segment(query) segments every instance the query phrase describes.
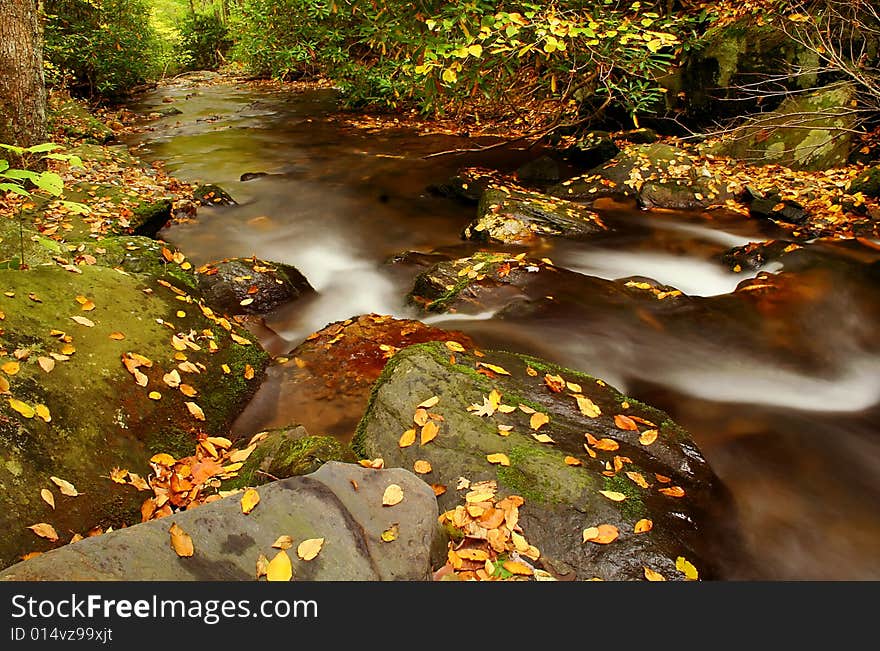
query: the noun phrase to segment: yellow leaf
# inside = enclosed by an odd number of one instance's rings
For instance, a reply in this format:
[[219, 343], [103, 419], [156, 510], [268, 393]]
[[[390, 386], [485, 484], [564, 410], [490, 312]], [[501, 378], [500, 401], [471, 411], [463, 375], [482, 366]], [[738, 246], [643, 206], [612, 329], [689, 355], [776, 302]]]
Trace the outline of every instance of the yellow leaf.
[[175, 458], [169, 454], [165, 453], [157, 453], [151, 457], [149, 461], [158, 465], [169, 467], [176, 462]]
[[419, 474], [426, 474], [432, 472], [432, 467], [429, 461], [423, 460], [416, 460], [414, 463], [414, 471]]
[[683, 557], [679, 556], [676, 560], [676, 569], [685, 574], [686, 578], [689, 580], [697, 580], [699, 576], [698, 571], [694, 565]]
[[196, 403], [192, 402], [185, 402], [186, 407], [194, 418], [201, 421], [205, 421], [205, 416], [203, 411]]
[[510, 466], [510, 461], [507, 455], [502, 453], [494, 453], [486, 456], [487, 461], [492, 464], [498, 464], [502, 466]]
[[125, 338], [125, 334], [121, 332], [117, 331], [113, 331], [115, 332], [110, 333], [109, 337], [114, 340], [124, 340]]
[[646, 519], [642, 518], [636, 523], [634, 527], [634, 533], [645, 533], [649, 531], [653, 528], [653, 523], [650, 519]]
[[432, 397], [424, 401], [417, 406], [418, 408], [429, 409], [435, 406], [439, 401], [439, 396], [432, 396]]
[[467, 51], [472, 57], [480, 58], [482, 54], [483, 49], [480, 44], [475, 44], [468, 46]]
[[643, 566], [645, 578], [649, 581], [666, 581], [665, 577], [664, 577], [659, 573], [651, 569], [646, 566]]
[[286, 582], [291, 580], [292, 576], [292, 565], [290, 559], [285, 550], [281, 549], [268, 564], [266, 568], [266, 573], [267, 581], [274, 582]]
[[639, 438], [639, 442], [643, 445], [647, 446], [650, 445], [656, 441], [658, 436], [658, 430], [654, 429], [650, 429], [643, 432], [642, 433]]
[[450, 350], [454, 352], [465, 352], [465, 348], [458, 342], [450, 340], [445, 342], [445, 346]]
[[240, 503], [242, 512], [246, 515], [250, 513], [260, 501], [260, 495], [254, 488], [248, 488], [243, 495]]
[[67, 496], [75, 497], [81, 495], [74, 486], [73, 484], [68, 481], [59, 478], [55, 476], [51, 476], [50, 480], [57, 485], [61, 493]]
[[416, 433], [415, 429], [407, 429], [401, 436], [398, 442], [398, 446], [401, 448], [410, 447], [415, 441]]
[[110, 472], [109, 476], [112, 481], [116, 483], [123, 484], [127, 483], [128, 470], [115, 467]]
[[314, 559], [320, 552], [324, 543], [324, 538], [306, 539], [297, 546], [297, 554], [300, 559], [307, 561]]
[[601, 415], [601, 409], [587, 397], [581, 396], [576, 396], [577, 403], [580, 411], [582, 414], [590, 418], [595, 418]]
[[256, 565], [256, 578], [259, 579], [264, 576], [266, 576], [269, 564], [269, 560], [264, 554], [260, 554], [257, 560]]
[[381, 533], [381, 539], [385, 542], [391, 542], [397, 539], [399, 535], [399, 525], [396, 523]]
[[287, 535], [280, 535], [275, 541], [272, 545], [272, 547], [284, 550], [291, 548], [293, 545], [293, 540], [291, 536]]
[[20, 368], [20, 363], [17, 361], [10, 361], [5, 363], [0, 366], [0, 370], [11, 376], [15, 375], [19, 372]]
[[479, 549], [461, 549], [456, 552], [459, 558], [472, 561], [483, 562], [489, 559], [489, 555], [487, 551]]
[[599, 493], [605, 497], [612, 501], [619, 502], [623, 501], [628, 497], [624, 494], [619, 492], [613, 491], [608, 491], [600, 490]]
[[49, 409], [45, 405], [41, 404], [36, 404], [34, 407], [35, 414], [42, 420], [47, 423], [51, 421], [51, 415]]
[[95, 323], [89, 319], [85, 317], [77, 315], [70, 318], [79, 324], [88, 327], [94, 327]]
[[194, 553], [194, 548], [192, 538], [176, 523], [173, 522], [169, 530], [170, 536], [170, 543], [172, 548], [179, 557], [191, 557]]
[[399, 503], [403, 500], [403, 490], [398, 484], [391, 484], [384, 490], [382, 501], [383, 506], [393, 506]]
[[548, 423], [550, 419], [547, 415], [541, 412], [536, 412], [531, 415], [530, 420], [530, 425], [531, 429], [536, 430], [541, 429], [539, 428]]
[[533, 438], [540, 443], [551, 444], [556, 443], [549, 435], [541, 433], [531, 433]]
[[53, 542], [57, 541], [59, 537], [53, 526], [47, 523], [37, 523], [37, 524], [26, 527], [32, 530], [37, 535]]
[[51, 491], [47, 489], [41, 489], [40, 494], [41, 498], [53, 509], [55, 509], [55, 504], [54, 497]]
[[455, 83], [457, 80], [457, 75], [455, 71], [450, 68], [445, 68], [442, 74], [442, 81], [449, 83]]
[[240, 336], [233, 332], [230, 332], [230, 336], [234, 342], [240, 345], [251, 345], [252, 343], [251, 341], [245, 338]]
[[420, 443], [421, 445], [425, 445], [434, 439], [439, 432], [439, 426], [433, 421], [429, 421], [421, 428]]
[[148, 393], [148, 398], [154, 400], [160, 400], [162, 396], [159, 392], [155, 391], [152, 391]]
[[479, 362], [478, 365], [486, 368], [498, 374], [503, 375], [511, 375], [508, 371], [503, 368], [499, 366], [482, 362]]
[[637, 472], [628, 471], [624, 474], [629, 478], [638, 485], [643, 488], [648, 488], [649, 484], [641, 474]]
[[246, 364], [243, 375], [245, 379], [249, 380], [254, 378], [255, 372], [253, 368], [250, 364]]
[[0, 376], [0, 394], [8, 394], [10, 389], [10, 385], [8, 380], [4, 376]]
[[533, 570], [528, 566], [517, 561], [508, 560], [502, 563], [503, 568], [512, 574], [530, 576], [533, 574]]

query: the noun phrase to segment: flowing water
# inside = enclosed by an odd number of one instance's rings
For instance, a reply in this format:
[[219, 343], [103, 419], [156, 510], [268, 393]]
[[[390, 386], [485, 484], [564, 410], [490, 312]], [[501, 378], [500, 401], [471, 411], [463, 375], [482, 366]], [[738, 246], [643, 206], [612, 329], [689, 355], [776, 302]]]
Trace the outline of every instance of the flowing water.
[[[786, 282], [768, 295], [732, 290], [757, 272], [734, 274], [721, 265], [717, 256], [731, 247], [780, 235], [769, 225], [731, 215], [638, 210], [634, 205], [607, 201], [596, 207], [614, 230], [590, 242], [546, 241], [532, 252], [570, 270], [608, 280], [643, 275], [694, 297], [684, 308], [648, 311], [581, 290], [581, 285], [555, 287], [549, 308], [517, 317], [490, 312], [430, 316], [422, 321], [467, 332], [479, 345], [531, 353], [608, 380], [624, 392], [663, 409], [691, 432], [710, 464], [732, 492], [750, 558], [724, 569], [730, 579], [880, 579], [880, 353], [877, 336], [880, 319], [880, 251], [863, 244], [814, 243], [797, 266], [768, 265], [763, 271], [785, 273]], [[168, 171], [185, 180], [218, 183], [240, 202], [236, 206], [201, 208], [196, 220], [167, 227], [159, 236], [179, 247], [196, 264], [234, 256], [255, 256], [298, 266], [318, 292], [314, 298], [282, 308], [265, 320], [278, 337], [266, 344], [284, 353], [330, 322], [372, 312], [419, 318], [404, 300], [417, 270], [387, 263], [400, 252], [445, 250], [464, 255], [477, 249], [459, 237], [476, 210], [426, 191], [428, 186], [449, 179], [460, 166], [478, 164], [508, 172], [539, 153], [513, 148], [424, 159], [427, 153], [479, 145], [476, 139], [398, 129], [381, 131], [354, 127], [337, 113], [332, 90], [289, 93], [225, 84], [198, 87], [183, 82], [151, 92], [131, 108], [144, 114], [173, 104], [183, 113], [150, 122], [150, 129], [129, 139], [143, 158], [164, 160]], [[275, 405], [261, 404], [235, 426], [244, 434], [280, 417], [296, 422], [296, 407], [281, 396]], [[248, 171], [268, 174], [242, 182], [240, 176]]]

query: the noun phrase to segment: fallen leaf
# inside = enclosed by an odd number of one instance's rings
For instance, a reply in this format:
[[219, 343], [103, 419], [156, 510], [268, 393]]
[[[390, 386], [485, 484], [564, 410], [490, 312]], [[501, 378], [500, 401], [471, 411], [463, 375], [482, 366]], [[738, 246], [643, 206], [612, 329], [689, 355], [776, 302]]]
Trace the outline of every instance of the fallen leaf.
[[293, 538], [289, 535], [281, 535], [273, 542], [272, 547], [284, 550], [291, 548], [293, 545]]
[[530, 425], [531, 429], [536, 430], [541, 429], [539, 428], [548, 423], [550, 419], [547, 415], [541, 412], [536, 412], [531, 415], [530, 421]]
[[571, 466], [579, 466], [583, 465], [582, 461], [572, 456], [566, 456], [564, 459], [565, 464]]
[[649, 531], [653, 528], [653, 523], [650, 519], [646, 519], [642, 518], [636, 523], [634, 527], [634, 533], [645, 533]]
[[150, 458], [149, 461], [158, 465], [169, 467], [173, 465], [177, 461], [174, 457], [169, 454], [165, 453], [157, 453]]
[[205, 416], [203, 411], [196, 403], [192, 402], [186, 402], [184, 403], [188, 410], [194, 418], [201, 421], [205, 421]]
[[1, 370], [8, 375], [13, 376], [19, 372], [20, 368], [20, 363], [17, 361], [10, 361], [0, 365], [0, 370]]
[[431, 484], [431, 487], [436, 497], [445, 494], [447, 491], [447, 486], [440, 484]]
[[392, 542], [398, 539], [399, 535], [399, 525], [396, 523], [381, 533], [381, 539], [385, 542]]
[[696, 580], [700, 577], [697, 568], [690, 562], [680, 555], [676, 560], [676, 569], [685, 574], [685, 575], [688, 580]]
[[416, 433], [416, 429], [407, 429], [401, 436], [398, 442], [398, 446], [401, 448], [410, 447], [415, 441]]
[[247, 380], [253, 379], [255, 375], [255, 372], [253, 368], [250, 364], [246, 364], [243, 374], [243, 377]]
[[79, 496], [80, 494], [71, 482], [62, 479], [55, 476], [51, 476], [50, 479], [59, 489], [62, 494], [73, 497]]
[[651, 569], [646, 566], [643, 566], [645, 578], [649, 581], [655, 582], [660, 581], [666, 581], [665, 577], [664, 577], [659, 573]]
[[194, 548], [192, 538], [176, 523], [173, 522], [169, 530], [170, 536], [170, 543], [172, 548], [179, 557], [191, 557], [194, 553]]
[[649, 485], [646, 479], [639, 472], [628, 471], [624, 473], [628, 478], [638, 485], [643, 488], [648, 488]]
[[478, 362], [478, 366], [484, 367], [498, 374], [503, 375], [511, 375], [508, 371], [503, 368], [499, 366], [482, 362]]
[[639, 439], [639, 443], [646, 446], [650, 445], [656, 441], [658, 437], [658, 431], [655, 429], [649, 429], [651, 430], [646, 430], [640, 435]]
[[37, 523], [37, 524], [26, 527], [32, 530], [37, 535], [47, 539], [54, 543], [60, 538], [53, 526], [47, 523]]
[[384, 490], [382, 501], [383, 506], [393, 506], [399, 503], [403, 500], [403, 490], [398, 484], [391, 484]]
[[77, 315], [75, 316], [71, 316], [70, 318], [79, 324], [88, 327], [94, 327], [95, 323], [88, 318], [81, 316]]
[[425, 445], [434, 439], [439, 432], [439, 426], [433, 421], [429, 421], [421, 428], [420, 443], [421, 445]]
[[160, 400], [162, 396], [159, 392], [155, 391], [152, 391], [148, 393], [148, 398], [152, 400]]
[[622, 430], [638, 431], [638, 427], [636, 423], [630, 417], [620, 414], [614, 415], [614, 422], [616, 427]]
[[269, 564], [269, 560], [264, 554], [260, 554], [257, 560], [256, 565], [256, 578], [259, 579], [263, 576], [266, 576]]
[[426, 474], [432, 472], [432, 467], [429, 461], [423, 460], [416, 460], [414, 463], [414, 471], [419, 474]]
[[531, 576], [533, 574], [533, 570], [529, 566], [517, 561], [507, 560], [502, 563], [503, 568], [512, 574], [517, 575]]
[[110, 333], [109, 337], [114, 340], [124, 340], [125, 338], [125, 334], [121, 332], [117, 331], [115, 331]]
[[507, 455], [502, 453], [494, 453], [486, 456], [487, 461], [492, 464], [498, 464], [505, 467], [510, 466], [510, 461]]
[[544, 379], [545, 384], [552, 392], [557, 393], [561, 392], [565, 389], [566, 385], [564, 380], [561, 376], [548, 374], [545, 374]]
[[678, 486], [672, 486], [665, 488], [659, 489], [659, 492], [665, 495], [676, 498], [680, 498], [685, 496], [685, 490]]
[[55, 504], [54, 497], [51, 491], [47, 489], [41, 489], [40, 494], [41, 498], [53, 509], [55, 509]]
[[10, 384], [8, 380], [4, 376], [0, 376], [0, 394], [8, 394], [10, 391]]
[[37, 358], [37, 362], [44, 372], [48, 373], [52, 371], [55, 367], [56, 361], [50, 357], [42, 356]]
[[314, 559], [320, 552], [324, 543], [324, 538], [314, 538], [305, 540], [298, 545], [297, 550], [297, 554], [300, 559], [307, 561]]
[[240, 501], [242, 513], [246, 515], [250, 513], [260, 501], [260, 495], [254, 488], [248, 488], [244, 493]]
[[445, 346], [450, 350], [454, 352], [465, 352], [465, 348], [459, 343], [455, 341], [450, 340], [445, 342]]
[[598, 492], [602, 495], [610, 500], [615, 502], [619, 502], [623, 501], [628, 498], [624, 493], [613, 491], [598, 490]]
[[584, 415], [590, 418], [596, 418], [601, 415], [601, 409], [587, 397], [583, 396], [575, 396], [580, 412]]
[[433, 396], [416, 406], [419, 408], [429, 409], [439, 403], [439, 396]]
[[110, 472], [109, 477], [113, 482], [121, 484], [126, 484], [129, 471], [125, 469], [114, 467]]
[[549, 435], [541, 433], [531, 433], [531, 435], [534, 439], [540, 443], [549, 444], [556, 443]]
[[285, 550], [281, 549], [275, 556], [266, 567], [266, 575], [267, 581], [274, 582], [286, 582], [291, 580], [292, 576], [292, 565], [290, 559]]
[[34, 407], [35, 414], [42, 420], [47, 423], [51, 421], [51, 415], [49, 409], [45, 405], [41, 404], [36, 404]]
[[600, 544], [607, 544], [616, 540], [619, 534], [617, 527], [607, 524], [602, 524], [597, 527], [591, 527], [583, 531], [583, 542], [592, 542]]
[[190, 385], [185, 383], [181, 384], [177, 387], [181, 393], [188, 397], [195, 397], [198, 393], [196, 389]]

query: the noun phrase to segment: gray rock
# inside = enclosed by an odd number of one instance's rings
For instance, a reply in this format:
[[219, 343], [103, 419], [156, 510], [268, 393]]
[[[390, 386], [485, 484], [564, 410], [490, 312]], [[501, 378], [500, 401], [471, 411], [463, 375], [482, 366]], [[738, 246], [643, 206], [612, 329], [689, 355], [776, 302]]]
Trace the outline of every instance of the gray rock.
[[198, 268], [197, 276], [198, 286], [208, 304], [231, 314], [265, 314], [282, 304], [296, 299], [303, 295], [314, 291], [304, 276], [294, 266], [260, 260], [256, 258], [231, 258]]
[[578, 204], [539, 193], [503, 185], [490, 185], [483, 194], [478, 207], [478, 217], [464, 229], [463, 237], [470, 240], [500, 242], [506, 244], [525, 243], [535, 240], [538, 236], [556, 236], [579, 238], [608, 230], [596, 213]]
[[725, 200], [733, 197], [726, 184], [713, 182], [708, 180], [699, 179], [694, 181], [683, 180], [662, 182], [646, 182], [641, 186], [638, 196], [638, 202], [640, 206], [647, 209], [654, 208], [661, 208], [681, 210], [694, 210], [703, 209], [715, 204], [723, 204]]
[[[437, 500], [444, 511], [463, 503], [464, 491], [456, 491], [460, 476], [475, 481], [497, 480], [500, 495], [518, 494], [525, 499], [520, 521], [525, 537], [541, 551], [543, 564], [550, 572], [578, 578], [642, 579], [645, 565], [669, 578], [684, 578], [674, 567], [679, 555], [695, 564], [704, 577], [712, 576], [714, 544], [723, 539], [727, 548], [736, 548], [737, 538], [709, 514], [716, 507], [726, 520], [732, 520], [728, 497], [689, 435], [663, 413], [627, 397], [597, 379], [531, 357], [489, 350], [482, 357], [460, 352], [450, 361], [449, 350], [441, 344], [429, 343], [405, 348], [391, 359], [375, 387], [373, 396], [355, 437], [355, 450], [369, 457], [383, 457], [387, 466], [411, 467], [417, 458], [429, 461], [433, 469], [425, 480], [448, 487]], [[440, 399], [430, 411], [442, 416], [438, 437], [427, 444], [399, 448], [398, 437], [412, 426], [416, 406], [434, 395]], [[570, 386], [556, 394], [545, 385], [544, 374], [557, 375], [575, 384], [602, 410], [594, 419], [581, 413]], [[618, 527], [620, 537], [609, 545], [582, 542], [583, 529], [607, 523]], [[481, 405], [494, 388], [501, 393], [501, 402], [515, 408], [512, 412], [480, 416], [466, 409], [471, 404]], [[552, 437], [553, 444], [536, 441], [529, 417], [518, 405], [546, 413], [550, 421], [538, 431]], [[639, 431], [624, 430], [615, 425], [616, 414], [645, 419], [637, 423]], [[649, 428], [660, 432], [655, 442], [643, 446], [638, 437]], [[649, 533], [634, 533], [634, 524], [644, 517], [654, 522]], [[506, 453], [510, 466], [489, 464], [487, 454]], [[658, 491], [677, 485], [685, 495], [679, 498]], [[600, 489], [624, 495], [624, 501], [614, 501], [599, 493]], [[582, 465], [569, 465], [564, 458], [575, 457]], [[494, 372], [488, 364], [503, 368], [509, 375]], [[592, 456], [584, 450], [593, 435]], [[499, 432], [498, 425], [512, 426], [510, 432]]]
[[204, 206], [212, 205], [234, 205], [237, 203], [224, 189], [214, 184], [198, 185], [193, 192], [193, 199]]
[[[403, 469], [373, 470], [350, 464], [330, 462], [311, 475], [279, 481], [257, 488], [262, 500], [247, 516], [242, 513], [239, 498], [234, 496], [163, 518], [83, 540], [16, 564], [0, 573], [0, 581], [69, 580], [188, 581], [248, 581], [256, 579], [256, 562], [261, 553], [271, 559], [279, 551], [270, 546], [281, 535], [291, 535], [295, 545], [289, 552], [295, 581], [399, 580], [429, 580], [433, 563], [444, 544], [437, 521], [438, 509], [432, 489], [413, 474]], [[171, 547], [169, 529], [174, 522], [193, 538], [194, 555], [180, 558]], [[325, 538], [320, 554], [310, 562], [298, 559], [295, 546], [308, 538]], [[392, 483], [403, 488], [403, 501], [391, 507], [381, 505], [384, 491]], [[399, 538], [387, 543], [381, 539], [382, 532], [396, 524], [399, 528]]]

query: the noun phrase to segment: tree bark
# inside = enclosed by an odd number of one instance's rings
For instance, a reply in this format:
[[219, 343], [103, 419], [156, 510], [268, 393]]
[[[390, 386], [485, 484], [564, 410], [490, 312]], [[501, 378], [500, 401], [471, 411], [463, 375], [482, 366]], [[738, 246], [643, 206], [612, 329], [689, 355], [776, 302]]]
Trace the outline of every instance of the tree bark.
[[46, 93], [43, 69], [43, 34], [42, 17], [38, 0], [0, 0], [0, 143], [11, 144], [25, 147], [44, 142], [46, 138]]

